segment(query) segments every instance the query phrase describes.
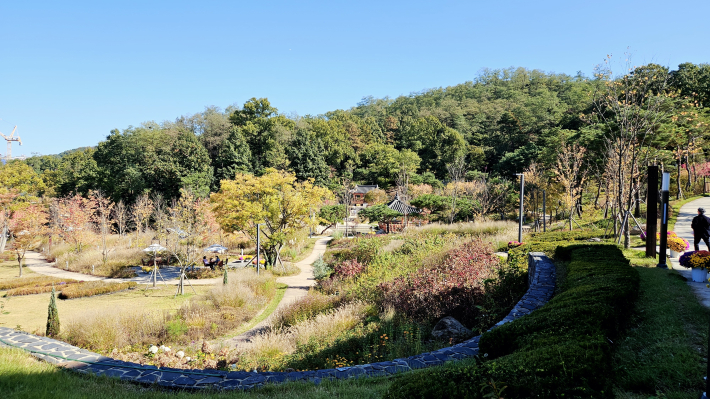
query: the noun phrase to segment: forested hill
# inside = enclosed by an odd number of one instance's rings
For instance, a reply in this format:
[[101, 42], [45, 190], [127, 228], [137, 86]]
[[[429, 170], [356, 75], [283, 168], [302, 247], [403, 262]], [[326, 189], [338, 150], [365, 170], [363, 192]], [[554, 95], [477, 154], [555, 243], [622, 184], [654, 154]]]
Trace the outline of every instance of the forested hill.
[[[218, 190], [220, 180], [232, 178], [237, 171], [260, 174], [267, 168], [293, 170], [299, 179], [313, 178], [318, 184], [336, 187], [345, 175], [357, 182], [393, 186], [400, 171], [407, 169], [410, 182], [435, 184], [448, 178], [447, 166], [461, 159], [470, 176], [510, 177], [534, 163], [549, 167], [556, 162], [561, 142], [579, 142], [587, 147], [588, 166], [603, 157], [600, 139], [615, 126], [606, 119], [595, 118], [595, 94], [608, 89], [610, 80], [603, 77], [571, 76], [518, 68], [501, 70], [485, 70], [472, 81], [450, 87], [427, 90], [394, 99], [366, 97], [350, 110], [336, 110], [319, 116], [287, 117], [265, 98], [253, 98], [240, 107], [222, 109], [209, 107], [203, 112], [164, 123], [147, 122], [138, 127], [114, 130], [97, 146], [71, 152], [60, 158], [51, 156], [33, 157], [26, 161], [45, 181], [49, 193], [60, 195], [100, 188], [115, 200], [131, 201], [143, 192], [158, 192], [169, 198], [177, 196], [181, 187], [187, 187], [201, 195]], [[697, 114], [696, 121], [707, 122], [710, 93], [710, 65], [683, 64], [673, 71], [650, 63], [633, 71], [626, 77], [641, 82], [650, 77], [658, 86], [642, 86], [651, 93], [667, 95], [673, 102], [673, 110], [652, 129], [659, 136], [678, 129], [677, 115], [690, 105]], [[656, 139], [656, 159], [674, 163], [676, 145]], [[707, 129], [705, 124], [704, 131], [693, 137], [694, 143], [703, 148]]]

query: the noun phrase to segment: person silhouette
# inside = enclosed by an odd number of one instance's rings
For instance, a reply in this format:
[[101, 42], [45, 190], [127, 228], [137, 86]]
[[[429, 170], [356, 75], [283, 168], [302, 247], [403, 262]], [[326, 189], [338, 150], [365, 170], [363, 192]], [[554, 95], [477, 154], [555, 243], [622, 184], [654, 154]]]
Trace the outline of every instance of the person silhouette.
[[704, 208], [698, 208], [698, 215], [694, 217], [691, 223], [691, 227], [693, 231], [694, 235], [694, 250], [699, 252], [699, 244], [702, 240], [710, 251], [710, 245], [709, 241], [710, 237], [710, 217], [705, 216], [705, 212]]

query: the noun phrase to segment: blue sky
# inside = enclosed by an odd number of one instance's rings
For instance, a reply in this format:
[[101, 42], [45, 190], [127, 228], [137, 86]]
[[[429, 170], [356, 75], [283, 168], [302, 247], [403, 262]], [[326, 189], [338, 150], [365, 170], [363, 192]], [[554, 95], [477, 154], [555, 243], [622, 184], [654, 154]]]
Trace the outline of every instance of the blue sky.
[[621, 60], [629, 47], [635, 64], [655, 62], [675, 68], [681, 62], [710, 63], [706, 18], [710, 13], [709, 1], [514, 1], [270, 1], [141, 1], [112, 2], [46, 1], [0, 2], [0, 132], [9, 133], [15, 124], [25, 145], [13, 148], [13, 154], [51, 154], [82, 146], [96, 145], [114, 128], [123, 129], [149, 120], [162, 121], [203, 111], [204, 106], [242, 104], [251, 97], [267, 97], [282, 113], [313, 114], [352, 107], [365, 96], [394, 97], [430, 88], [452, 85], [474, 79], [482, 68], [524, 67], [574, 75], [578, 70], [589, 76], [608, 53]]

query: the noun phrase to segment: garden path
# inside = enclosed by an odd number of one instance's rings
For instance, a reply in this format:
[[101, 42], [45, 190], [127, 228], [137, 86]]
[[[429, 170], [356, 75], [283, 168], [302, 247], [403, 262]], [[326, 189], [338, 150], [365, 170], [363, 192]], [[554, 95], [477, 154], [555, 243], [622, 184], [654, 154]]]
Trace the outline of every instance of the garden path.
[[[96, 281], [101, 280], [107, 282], [119, 282], [134, 281], [140, 284], [152, 284], [151, 276], [147, 274], [141, 276], [130, 278], [110, 278], [98, 276], [94, 276], [81, 273], [68, 271], [55, 267], [55, 263], [47, 262], [40, 253], [36, 252], [28, 251], [25, 256], [25, 265], [31, 270], [36, 273], [59, 278], [86, 281]], [[168, 285], [175, 285], [179, 283], [179, 268], [175, 267], [168, 267], [160, 270], [160, 274]], [[210, 279], [191, 279], [190, 282], [194, 285], [211, 285], [222, 281], [222, 277]], [[159, 277], [158, 284], [163, 284]]]
[[[697, 216], [697, 209], [701, 207], [705, 208], [710, 213], [710, 197], [703, 197], [685, 204], [680, 208], [674, 230], [678, 236], [688, 240], [691, 244], [691, 251], [693, 243], [693, 232], [691, 228], [691, 224], [693, 217]], [[710, 290], [705, 283], [692, 282], [691, 275], [691, 269], [679, 265], [678, 258], [670, 258], [673, 269], [686, 278], [693, 291], [701, 304], [707, 308], [710, 308]], [[707, 250], [706, 245], [702, 242], [699, 246], [701, 250]]]
[[302, 270], [299, 274], [292, 276], [278, 278], [277, 282], [283, 283], [288, 285], [283, 298], [271, 315], [249, 330], [239, 335], [219, 342], [223, 345], [235, 348], [243, 349], [249, 345], [251, 338], [258, 334], [267, 330], [273, 316], [281, 309], [305, 296], [308, 292], [315, 284], [312, 265], [317, 259], [325, 253], [328, 243], [333, 237], [324, 237], [317, 240], [310, 255], [296, 264]]

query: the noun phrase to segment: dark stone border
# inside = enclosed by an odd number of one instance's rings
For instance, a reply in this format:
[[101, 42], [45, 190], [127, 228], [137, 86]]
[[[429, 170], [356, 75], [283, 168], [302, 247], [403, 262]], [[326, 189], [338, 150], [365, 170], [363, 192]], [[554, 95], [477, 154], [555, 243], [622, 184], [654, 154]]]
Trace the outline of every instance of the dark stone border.
[[[416, 369], [440, 365], [448, 361], [453, 361], [478, 355], [480, 335], [456, 345], [430, 352], [395, 360], [340, 368], [313, 371], [293, 372], [229, 372], [218, 370], [188, 370], [169, 368], [160, 368], [112, 359], [53, 339], [36, 336], [4, 327], [0, 327], [0, 345], [24, 349], [36, 357], [81, 373], [107, 376], [144, 384], [157, 384], [164, 387], [184, 389], [199, 389], [210, 388], [227, 390], [232, 389], [246, 390], [269, 383], [279, 383], [287, 381], [308, 381], [318, 384], [324, 379], [340, 379], [373, 376], [385, 376]], [[553, 295], [555, 286], [555, 266], [543, 253], [529, 253], [529, 265], [528, 290], [511, 312], [492, 329], [530, 313], [545, 304]]]

